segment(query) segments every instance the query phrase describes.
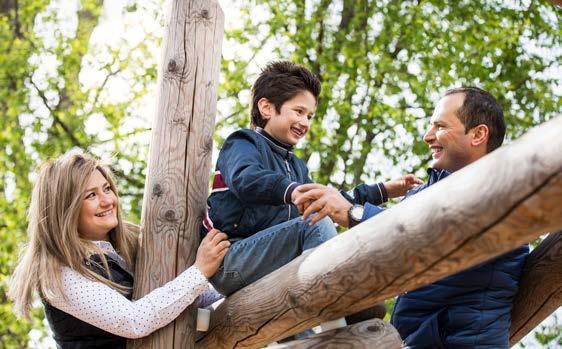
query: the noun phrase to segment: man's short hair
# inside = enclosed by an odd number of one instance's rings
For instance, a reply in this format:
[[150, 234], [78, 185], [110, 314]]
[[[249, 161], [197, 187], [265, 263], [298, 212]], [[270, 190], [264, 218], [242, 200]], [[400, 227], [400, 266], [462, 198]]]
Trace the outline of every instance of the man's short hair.
[[277, 113], [280, 113], [281, 107], [285, 102], [303, 91], [309, 91], [314, 97], [317, 103], [321, 88], [321, 84], [317, 76], [303, 66], [287, 61], [278, 61], [270, 63], [264, 68], [255, 82], [252, 88], [251, 127], [264, 127], [267, 121], [263, 119], [258, 107], [258, 101], [262, 98], [267, 98], [275, 107]]
[[493, 95], [488, 92], [477, 87], [461, 87], [451, 89], [445, 92], [445, 96], [460, 93], [464, 93], [464, 98], [463, 105], [457, 110], [456, 115], [463, 124], [466, 132], [475, 127], [481, 124], [485, 124], [489, 130], [489, 135], [487, 143], [487, 152], [490, 152], [498, 148], [502, 145], [506, 130], [503, 111], [500, 105]]

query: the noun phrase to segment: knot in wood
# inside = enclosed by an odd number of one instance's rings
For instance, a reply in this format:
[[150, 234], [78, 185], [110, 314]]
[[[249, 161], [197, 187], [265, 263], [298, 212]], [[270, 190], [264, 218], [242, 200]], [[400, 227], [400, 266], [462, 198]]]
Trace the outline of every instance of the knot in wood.
[[176, 214], [174, 210], [170, 209], [166, 211], [164, 215], [165, 219], [172, 222], [176, 220]]
[[171, 121], [172, 121], [172, 124], [184, 124], [185, 118], [180, 116], [178, 116], [174, 117]]
[[178, 69], [176, 61], [174, 59], [170, 59], [170, 61], [168, 63], [167, 70], [172, 73], [175, 73], [177, 70]]
[[535, 164], [539, 162], [539, 156], [537, 154], [533, 154], [533, 156], [531, 158], [531, 163]]
[[203, 148], [202, 146], [203, 150], [204, 153], [208, 153], [212, 151], [213, 145], [213, 140], [212, 136], [206, 136], [204, 139]]
[[209, 11], [207, 9], [203, 9], [201, 12], [201, 18], [205, 19], [209, 19], [210, 18]]
[[365, 329], [367, 329], [367, 331], [373, 332], [377, 332], [378, 330], [379, 329], [375, 326], [369, 326]]
[[162, 188], [160, 184], [155, 184], [153, 187], [153, 195], [160, 197], [163, 193], [163, 192]]

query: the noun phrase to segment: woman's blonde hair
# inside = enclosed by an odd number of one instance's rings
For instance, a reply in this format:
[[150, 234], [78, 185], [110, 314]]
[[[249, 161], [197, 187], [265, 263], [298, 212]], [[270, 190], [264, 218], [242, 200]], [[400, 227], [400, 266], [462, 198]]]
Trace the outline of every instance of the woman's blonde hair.
[[[27, 318], [33, 300], [34, 292], [38, 291], [43, 299], [47, 300], [62, 296], [61, 273], [63, 267], [69, 267], [90, 279], [101, 282], [121, 292], [128, 292], [124, 288], [87, 268], [84, 262], [93, 254], [101, 254], [102, 266], [110, 276], [111, 275], [106, 261], [101, 250], [91, 241], [81, 238], [78, 230], [79, 216], [88, 180], [97, 169], [105, 178], [117, 197], [117, 190], [109, 169], [92, 156], [76, 151], [70, 151], [57, 158], [42, 165], [33, 189], [29, 211], [28, 243], [11, 279], [8, 295], [14, 302], [16, 313]], [[128, 265], [133, 269], [137, 245], [137, 236], [130, 230], [124, 228], [119, 205], [117, 199], [117, 212], [118, 224], [109, 234], [109, 240]]]

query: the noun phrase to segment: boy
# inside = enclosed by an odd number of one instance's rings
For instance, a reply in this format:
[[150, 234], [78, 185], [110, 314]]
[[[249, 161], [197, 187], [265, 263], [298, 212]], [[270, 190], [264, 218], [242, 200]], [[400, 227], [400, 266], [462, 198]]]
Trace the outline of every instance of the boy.
[[[302, 219], [293, 203], [301, 194], [298, 189], [299, 185], [311, 182], [305, 163], [293, 154], [293, 148], [307, 133], [316, 108], [321, 88], [318, 78], [304, 67], [287, 61], [268, 63], [252, 87], [251, 123], [253, 130], [243, 129], [236, 131], [227, 138], [219, 154], [211, 195], [208, 200], [208, 216], [203, 223], [206, 231], [214, 227], [226, 233], [232, 244], [219, 271], [209, 280], [217, 290], [227, 296], [288, 263], [308, 249], [316, 247], [336, 235], [336, 229], [330, 218], [326, 217], [313, 225]], [[385, 186], [381, 184], [365, 186], [360, 194], [376, 202], [383, 203]]]

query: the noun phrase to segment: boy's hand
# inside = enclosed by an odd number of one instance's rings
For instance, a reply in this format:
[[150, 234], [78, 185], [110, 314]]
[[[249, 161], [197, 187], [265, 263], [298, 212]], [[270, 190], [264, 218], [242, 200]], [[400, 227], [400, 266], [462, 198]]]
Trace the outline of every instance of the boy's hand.
[[298, 209], [301, 216], [307, 208], [316, 199], [309, 195], [305, 196], [301, 199], [303, 197], [304, 193], [313, 189], [321, 189], [325, 187], [324, 185], [313, 183], [309, 183], [311, 184], [300, 185], [293, 191], [292, 196], [292, 202], [296, 205]]
[[196, 257], [195, 265], [207, 279], [215, 274], [221, 264], [224, 257], [228, 251], [230, 243], [227, 239], [227, 235], [216, 229], [212, 229], [205, 237], [202, 241], [198, 249]]
[[423, 181], [412, 174], [407, 174], [396, 179], [383, 183], [384, 186], [387, 192], [388, 198], [394, 198], [404, 196], [406, 193], [408, 191], [417, 185], [423, 184]]
[[[300, 189], [302, 186], [303, 185], [298, 185], [293, 191], [291, 195], [291, 200], [295, 205], [295, 203], [301, 195], [302, 197], [303, 192], [300, 191]], [[300, 207], [299, 206], [299, 210], [302, 214], [302, 211], [300, 211]]]
[[347, 201], [340, 193], [337, 189], [317, 184], [306, 184], [300, 186], [299, 190], [304, 193], [297, 199], [295, 203], [299, 209], [303, 208], [303, 219], [307, 219], [311, 214], [316, 213], [316, 215], [311, 219], [310, 224], [314, 224], [328, 215], [334, 222], [347, 227], [349, 224], [348, 210], [353, 205]]

